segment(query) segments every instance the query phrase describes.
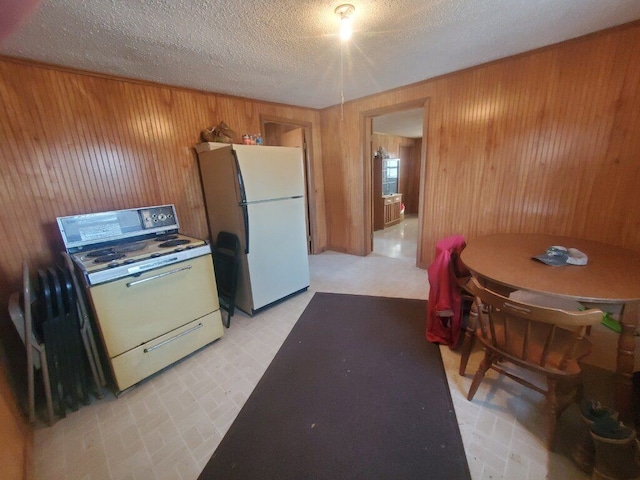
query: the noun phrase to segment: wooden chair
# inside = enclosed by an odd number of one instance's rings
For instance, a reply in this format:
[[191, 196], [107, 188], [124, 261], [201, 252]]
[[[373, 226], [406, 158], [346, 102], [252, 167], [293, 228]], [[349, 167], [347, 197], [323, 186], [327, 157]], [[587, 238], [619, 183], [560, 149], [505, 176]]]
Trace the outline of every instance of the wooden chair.
[[[474, 347], [475, 332], [477, 325], [477, 307], [473, 295], [465, 285], [469, 281], [470, 277], [465, 278], [460, 278], [460, 287], [466, 302], [472, 302], [465, 330], [461, 348], [461, 357], [459, 367], [459, 376], [465, 376], [468, 360]], [[584, 306], [575, 300], [567, 299], [529, 292], [521, 290], [517, 290], [509, 294], [510, 299], [538, 306], [549, 307], [562, 310], [574, 311], [583, 310]], [[591, 326], [587, 326], [586, 334], [590, 335]]]
[[[601, 322], [602, 310], [567, 311], [525, 303], [508, 298], [484, 288], [474, 277], [465, 285], [476, 297], [478, 305], [478, 325], [475, 336], [484, 345], [485, 355], [475, 375], [467, 396], [467, 400], [472, 400], [486, 372], [490, 368], [546, 396], [545, 414], [547, 423], [547, 447], [553, 449], [556, 420], [568, 405], [582, 397], [581, 371], [578, 361], [590, 352], [590, 342], [584, 337], [587, 326]], [[546, 388], [535, 384], [524, 378], [522, 369], [539, 374], [546, 379]], [[508, 368], [511, 363], [515, 368]]]

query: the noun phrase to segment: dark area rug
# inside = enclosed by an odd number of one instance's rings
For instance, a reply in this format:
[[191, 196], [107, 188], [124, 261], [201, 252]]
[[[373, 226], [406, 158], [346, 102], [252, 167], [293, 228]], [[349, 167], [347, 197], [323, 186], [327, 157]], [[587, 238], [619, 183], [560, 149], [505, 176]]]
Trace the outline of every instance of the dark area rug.
[[210, 479], [469, 479], [470, 475], [438, 346], [425, 340], [426, 301], [323, 293], [316, 293], [240, 412], [199, 478]]

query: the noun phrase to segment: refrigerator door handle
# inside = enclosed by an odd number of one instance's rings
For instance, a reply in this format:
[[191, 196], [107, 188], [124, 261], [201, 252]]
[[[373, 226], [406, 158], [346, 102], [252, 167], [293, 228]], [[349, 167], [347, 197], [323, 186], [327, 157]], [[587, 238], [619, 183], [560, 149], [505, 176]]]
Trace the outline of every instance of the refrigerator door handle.
[[236, 151], [232, 149], [231, 151], [235, 162], [236, 171], [239, 188], [240, 197], [239, 206], [241, 207], [243, 215], [245, 238], [245, 254], [249, 254], [249, 228], [248, 209], [246, 199], [246, 192], [239, 161], [237, 155]]
[[244, 223], [245, 241], [245, 254], [249, 254], [249, 226], [248, 211], [248, 207], [246, 203], [241, 203], [240, 206], [242, 210]]

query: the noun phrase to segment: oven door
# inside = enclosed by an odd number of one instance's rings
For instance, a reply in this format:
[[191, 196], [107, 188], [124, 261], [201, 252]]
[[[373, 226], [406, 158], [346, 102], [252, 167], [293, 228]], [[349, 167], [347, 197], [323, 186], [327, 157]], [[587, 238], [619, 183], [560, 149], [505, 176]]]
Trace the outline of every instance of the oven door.
[[[113, 358], [127, 351], [140, 346], [169, 332], [205, 316], [219, 309], [217, 292], [211, 254], [176, 263], [158, 269], [145, 272], [135, 277], [130, 276], [111, 282], [94, 286], [88, 290], [94, 309], [98, 326], [109, 357]], [[218, 336], [222, 335], [222, 325]]]
[[210, 343], [221, 336], [223, 328], [219, 309], [199, 319], [182, 326], [136, 348], [130, 350], [110, 360], [117, 389], [121, 391], [168, 366]]

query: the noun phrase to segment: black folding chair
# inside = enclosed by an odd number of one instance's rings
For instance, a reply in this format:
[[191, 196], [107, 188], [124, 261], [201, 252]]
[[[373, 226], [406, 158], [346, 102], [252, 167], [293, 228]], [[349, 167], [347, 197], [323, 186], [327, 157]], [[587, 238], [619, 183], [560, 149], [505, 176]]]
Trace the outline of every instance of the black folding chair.
[[45, 344], [53, 404], [59, 416], [64, 418], [68, 407], [74, 411], [78, 410], [80, 403], [89, 404], [89, 395], [88, 382], [82, 348], [76, 305], [70, 278], [62, 271], [51, 267], [45, 270], [38, 270], [39, 296], [39, 324], [35, 325], [41, 329]]
[[228, 232], [220, 231], [217, 236], [216, 243], [213, 247], [214, 266], [220, 307], [227, 312], [227, 319], [225, 326], [229, 329], [231, 318], [235, 311], [235, 302], [237, 287], [239, 265], [240, 241], [236, 235]]

